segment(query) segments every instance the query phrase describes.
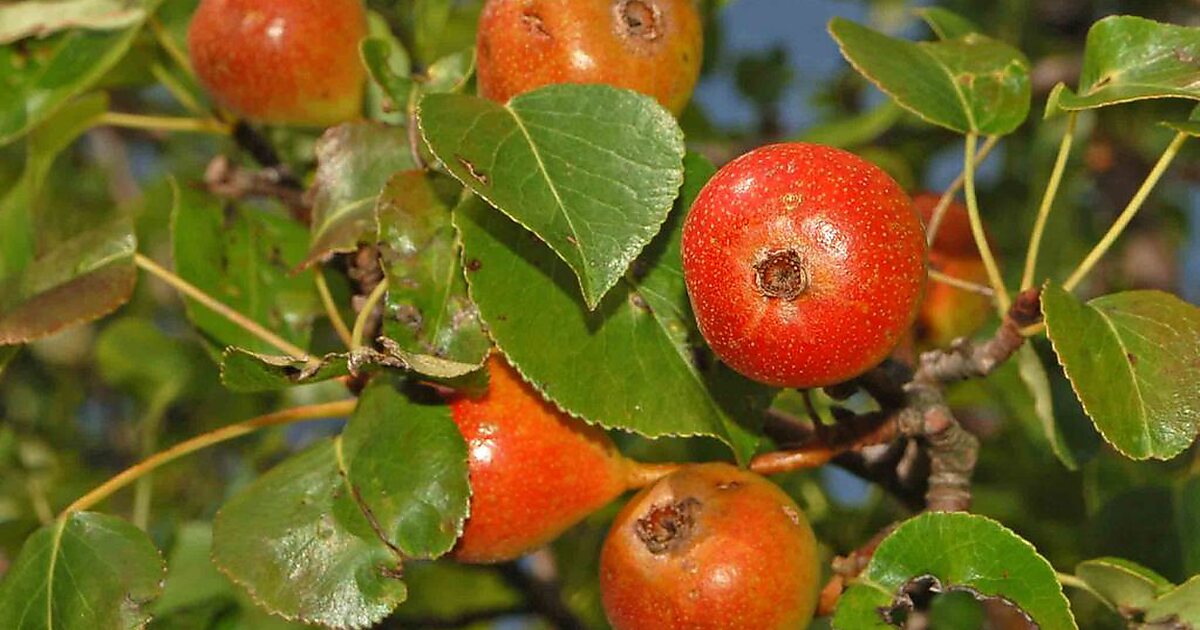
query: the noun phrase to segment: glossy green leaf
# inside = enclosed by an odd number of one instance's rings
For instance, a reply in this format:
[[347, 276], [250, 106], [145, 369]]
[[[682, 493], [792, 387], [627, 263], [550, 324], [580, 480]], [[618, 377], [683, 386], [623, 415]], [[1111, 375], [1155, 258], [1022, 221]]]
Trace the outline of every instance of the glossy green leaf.
[[62, 30], [76, 28], [99, 30], [109, 30], [122, 29], [137, 25], [147, 16], [142, 0], [26, 0], [0, 6], [0, 46], [30, 36], [43, 37]]
[[1200, 310], [1170, 294], [1156, 291], [1134, 291], [1099, 297], [1084, 304], [1053, 283], [1043, 290], [1042, 305], [1048, 336], [1082, 406], [1106, 440], [1127, 457], [1169, 459], [1189, 447], [1200, 428], [1200, 393], [1195, 384], [1200, 381]]
[[653, 437], [667, 435], [707, 435], [727, 442], [744, 462], [756, 444], [752, 429], [736, 424], [762, 416], [754, 407], [766, 404], [768, 390], [719, 368], [715, 374], [701, 370], [693, 360], [698, 343], [683, 281], [679, 249], [683, 210], [714, 170], [704, 159], [690, 155], [682, 205], [672, 214], [667, 227], [595, 310], [589, 310], [579, 298], [571, 272], [553, 253], [515, 223], [478, 202], [461, 205], [454, 218], [462, 236], [469, 288], [494, 340], [516, 368], [541, 392], [568, 412], [608, 428], [620, 428]]
[[467, 447], [450, 415], [449, 407], [435, 396], [423, 403], [412, 400], [387, 379], [377, 377], [362, 394], [356, 410], [342, 435], [343, 451], [348, 480], [385, 534], [406, 557], [435, 558], [450, 550], [461, 533], [468, 506]]
[[304, 262], [306, 266], [325, 259], [332, 253], [352, 251], [363, 238], [373, 234], [375, 204], [388, 179], [396, 172], [414, 167], [407, 131], [403, 128], [368, 122], [353, 122], [332, 127], [322, 135], [316, 146], [317, 168], [313, 196], [313, 212], [311, 244]]
[[843, 55], [853, 67], [905, 108], [927, 121], [961, 133], [972, 132], [991, 135], [1000, 135], [1012, 132], [1026, 119], [1030, 105], [1029, 64], [1022, 53], [1004, 43], [976, 33], [938, 42], [914, 42], [891, 37], [842, 18], [834, 18], [829, 25], [830, 32], [839, 45]]
[[1110, 16], [1093, 24], [1088, 34], [1078, 88], [1074, 93], [1062, 83], [1055, 87], [1048, 100], [1047, 115], [1062, 110], [1085, 110], [1138, 100], [1164, 98], [1200, 99], [1200, 27], [1166, 24], [1135, 16]]
[[339, 440], [324, 440], [266, 473], [227, 502], [217, 514], [213, 527], [213, 558], [222, 572], [247, 591], [258, 605], [284, 618], [336, 628], [362, 628], [378, 622], [406, 598], [406, 588], [401, 579], [401, 559], [363, 512], [347, 482]]
[[[246, 206], [223, 206], [217, 199], [199, 192], [182, 190], [180, 202], [172, 214], [172, 227], [175, 273], [209, 295], [301, 348], [307, 347], [312, 321], [324, 314], [311, 275], [291, 273], [304, 257], [307, 235], [304, 227], [287, 217]], [[277, 349], [220, 315], [189, 299], [186, 303], [188, 315], [194, 324], [221, 347], [235, 346], [255, 352], [278, 353]]]
[[221, 381], [230, 391], [245, 392], [273, 391], [332, 379], [348, 375], [350, 371], [348, 366], [349, 354], [329, 354], [319, 358], [311, 358], [307, 361], [287, 356], [255, 353], [241, 348], [229, 347], [223, 353], [221, 363]]
[[508, 216], [540, 237], [574, 271], [588, 307], [594, 308], [661, 227], [682, 182], [683, 136], [673, 117], [648, 96], [600, 85], [554, 85], [518, 96], [505, 105], [472, 96], [438, 94], [425, 96], [418, 110], [422, 131], [431, 149], [458, 179]]
[[1005, 527], [986, 517], [964, 513], [927, 512], [904, 522], [880, 543], [866, 569], [842, 596], [833, 618], [833, 628], [848, 630], [895, 628], [884, 618], [900, 616], [911, 603], [904, 595], [921, 587], [937, 592], [965, 591], [980, 599], [1001, 598], [1020, 609], [1042, 630], [1074, 630], [1076, 625], [1052, 567], [1030, 544]]
[[1144, 618], [1151, 623], [1164, 623], [1168, 621], [1190, 625], [1185, 627], [1195, 627], [1200, 625], [1200, 574], [1193, 577], [1183, 584], [1161, 596], [1148, 607]]
[[71, 98], [87, 90], [126, 53], [139, 29], [140, 23], [121, 30], [103, 32], [75, 30], [58, 34], [44, 40], [31, 40], [24, 46], [0, 46], [0, 94], [5, 94], [0, 100], [0, 146], [23, 135], [64, 106]]
[[1124, 610], [1145, 610], [1150, 603], [1160, 595], [1172, 589], [1173, 585], [1163, 577], [1152, 570], [1125, 559], [1112, 557], [1104, 557], [1085, 561], [1076, 566], [1076, 576], [1083, 580], [1093, 591], [1115, 607]]
[[483, 364], [492, 342], [485, 333], [477, 309], [468, 296], [459, 250], [457, 234], [451, 223], [451, 214], [435, 190], [430, 175], [415, 170], [399, 172], [390, 179], [377, 205], [379, 255], [389, 284], [386, 298], [383, 325], [384, 334], [408, 352], [430, 355], [477, 366]]
[[81, 215], [76, 208], [49, 205], [39, 199], [44, 180], [56, 157], [90, 126], [107, 107], [107, 97], [92, 94], [72, 102], [53, 117], [52, 123], [36, 131], [27, 141], [25, 169], [20, 180], [0, 203], [0, 234], [4, 235], [0, 256], [0, 345], [22, 343], [50, 335], [66, 327], [100, 318], [127, 301], [137, 278], [132, 259], [136, 246], [131, 218], [120, 209]]
[[13, 630], [122, 630], [142, 627], [150, 618], [145, 606], [160, 594], [165, 567], [157, 550], [145, 533], [119, 518], [97, 513], [79, 512], [46, 525], [30, 536], [0, 585], [0, 627]]
[[977, 25], [968, 19], [950, 10], [936, 6], [918, 8], [914, 12], [924, 20], [937, 37], [942, 40], [953, 40], [974, 33], [981, 33], [982, 31]]

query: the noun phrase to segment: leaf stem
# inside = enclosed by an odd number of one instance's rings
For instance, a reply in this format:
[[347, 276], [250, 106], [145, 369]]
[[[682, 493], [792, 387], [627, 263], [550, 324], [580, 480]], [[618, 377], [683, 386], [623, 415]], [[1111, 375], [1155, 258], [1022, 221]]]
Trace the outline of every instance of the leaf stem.
[[386, 278], [383, 278], [370, 293], [367, 298], [355, 321], [351, 337], [350, 350], [357, 350], [363, 347], [363, 337], [366, 324], [369, 319], [372, 312], [382, 298], [386, 291], [388, 283]]
[[300, 421], [343, 416], [350, 414], [355, 409], [356, 399], [339, 401], [291, 408], [263, 415], [238, 423], [226, 426], [192, 438], [152, 455], [111, 478], [71, 504], [60, 515], [60, 519], [71, 513], [89, 509], [144, 475], [168, 463], [201, 449], [248, 434], [265, 427], [284, 425]]
[[976, 147], [977, 133], [967, 133], [965, 140], [964, 171], [964, 186], [968, 212], [972, 231], [975, 241], [989, 278], [989, 282], [995, 294], [997, 310], [1003, 319], [1011, 304], [1011, 300], [1004, 285], [999, 269], [986, 237], [977, 201], [974, 176], [977, 163]]
[[1043, 237], [1046, 224], [1060, 185], [1067, 161], [1069, 157], [1077, 122], [1077, 112], [1073, 111], [1068, 113], [1066, 129], [1062, 138], [1056, 160], [1042, 200], [1031, 236], [1020, 287], [1022, 291], [1033, 286], [1040, 246]]
[[1131, 200], [1113, 225], [1063, 284], [1064, 290], [1073, 291], [1098, 261], [1111, 247], [1137, 213], [1188, 137], [1187, 133], [1179, 132], [1168, 146]]
[[157, 63], [151, 66], [151, 73], [158, 81], [183, 107], [196, 116], [201, 117], [207, 117], [208, 113], [195, 98], [162, 64]]
[[[142, 434], [142, 457], [147, 457], [155, 451], [162, 419], [180, 387], [176, 385], [168, 385], [159, 389], [150, 401], [146, 411], [139, 423], [139, 429]], [[153, 475], [147, 474], [138, 480], [135, 488], [134, 501], [131, 520], [134, 525], [144, 531], [148, 529], [153, 491]]]
[[149, 25], [155, 37], [159, 44], [173, 61], [190, 76], [195, 76], [189, 57], [177, 46], [157, 17], [151, 16], [148, 20]]
[[180, 292], [227, 319], [263, 341], [295, 359], [307, 359], [309, 353], [269, 331], [257, 323], [220, 302], [138, 252], [135, 256], [135, 262], [138, 266], [162, 280]]
[[931, 280], [966, 291], [982, 295], [991, 297], [995, 295], [994, 290], [990, 287], [949, 275], [934, 269], [930, 269], [927, 274]]
[[157, 131], [169, 131], [209, 133], [223, 135], [228, 135], [232, 132], [230, 126], [218, 120], [211, 118], [199, 118], [156, 116], [133, 114], [109, 111], [101, 115], [96, 124], [118, 127]]
[[[962, 188], [965, 179], [964, 173], [962, 171], [944, 192], [938, 203], [933, 210], [929, 224], [926, 228], [927, 238], [927, 244], [932, 245], [940, 228], [946, 212], [956, 193]], [[976, 161], [977, 164], [982, 163], [998, 143], [1000, 136], [989, 136], [979, 150]]]
[[352, 334], [336, 306], [323, 273], [318, 265], [314, 270], [316, 286], [324, 308], [334, 330], [345, 346], [349, 349], [352, 345]]

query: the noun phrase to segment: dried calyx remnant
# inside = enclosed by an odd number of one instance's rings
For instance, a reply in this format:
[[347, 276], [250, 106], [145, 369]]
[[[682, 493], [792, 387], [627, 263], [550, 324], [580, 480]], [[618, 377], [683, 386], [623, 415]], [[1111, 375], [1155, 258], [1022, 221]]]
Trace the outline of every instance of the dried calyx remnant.
[[792, 249], [769, 251], [754, 265], [756, 286], [759, 292], [768, 297], [790, 300], [794, 300], [809, 287], [809, 279], [803, 257]]
[[654, 40], [662, 35], [660, 10], [655, 2], [643, 0], [622, 0], [613, 6], [616, 13], [618, 28], [621, 34], [633, 38], [638, 38], [646, 40]]
[[655, 504], [647, 515], [637, 520], [635, 525], [636, 535], [652, 554], [661, 554], [673, 550], [686, 542], [691, 535], [701, 504], [696, 498], [689, 498], [664, 504]]

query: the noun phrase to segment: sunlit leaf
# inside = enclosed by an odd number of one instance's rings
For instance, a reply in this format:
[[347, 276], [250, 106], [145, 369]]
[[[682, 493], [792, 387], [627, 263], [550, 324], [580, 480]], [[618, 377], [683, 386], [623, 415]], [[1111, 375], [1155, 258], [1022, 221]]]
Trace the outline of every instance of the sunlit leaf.
[[1094, 23], [1089, 31], [1077, 91], [1072, 91], [1062, 84], [1055, 87], [1048, 100], [1047, 113], [1051, 114], [1061, 110], [1085, 110], [1138, 100], [1162, 98], [1187, 98], [1200, 101], [1200, 27], [1166, 24], [1135, 16], [1111, 16]]
[[337, 628], [363, 628], [378, 622], [405, 599], [407, 590], [401, 579], [401, 558], [366, 517], [346, 479], [339, 441], [326, 439], [266, 473], [227, 502], [218, 513], [213, 525], [213, 560], [237, 584], [248, 591], [258, 605], [285, 618]]
[[976, 33], [935, 42], [913, 42], [888, 36], [843, 18], [834, 18], [829, 25], [830, 32], [853, 67], [905, 108], [929, 122], [963, 133], [972, 132], [993, 135], [1009, 134], [1026, 119], [1030, 105], [1029, 63], [1021, 52], [1004, 43]]
[[376, 201], [389, 178], [396, 172], [414, 167], [408, 134], [404, 128], [367, 122], [353, 122], [331, 128], [322, 135], [315, 150], [318, 162], [313, 197], [313, 214], [311, 243], [303, 264], [310, 265], [327, 258], [330, 253], [352, 251], [363, 237], [373, 234]]
[[554, 85], [518, 96], [505, 105], [472, 96], [435, 94], [424, 97], [418, 110], [422, 131], [432, 150], [458, 179], [494, 206], [537, 235], [574, 271], [588, 307], [594, 308], [660, 228], [682, 181], [683, 137], [673, 117], [648, 96], [600, 85]]
[[90, 512], [76, 512], [44, 526], [27, 539], [20, 553], [0, 584], [0, 627], [15, 630], [123, 630], [141, 627], [150, 619], [145, 606], [159, 595], [165, 568], [158, 551], [144, 532], [116, 517]]
[[581, 301], [571, 271], [553, 253], [515, 223], [477, 201], [459, 206], [455, 220], [462, 236], [469, 288], [494, 340], [521, 374], [546, 396], [567, 411], [608, 428], [620, 428], [648, 436], [709, 435], [728, 443], [743, 462], [753, 451], [756, 441], [753, 425], [770, 391], [718, 367], [715, 372], [703, 369], [695, 362], [699, 344], [681, 272], [680, 237], [683, 211], [714, 169], [702, 157], [688, 156], [688, 173], [681, 205], [673, 213], [666, 228], [594, 311]]
[[146, 17], [145, 3], [140, 0], [26, 0], [0, 6], [0, 46], [28, 36], [43, 37], [61, 30], [76, 28], [103, 30], [122, 29], [139, 24]]
[[1106, 440], [1128, 457], [1170, 459], [1192, 444], [1200, 427], [1200, 392], [1195, 385], [1200, 379], [1200, 310], [1170, 294], [1157, 291], [1134, 291], [1103, 296], [1084, 303], [1053, 283], [1043, 290], [1042, 307], [1049, 337], [1080, 402]]
[[467, 447], [450, 415], [449, 407], [436, 398], [421, 404], [400, 391], [387, 379], [377, 377], [365, 391], [341, 438], [348, 481], [388, 538], [408, 557], [435, 558], [450, 550], [461, 533], [470, 494], [467, 477]]
[[379, 255], [389, 284], [386, 298], [383, 325], [384, 334], [408, 352], [430, 355], [477, 366], [482, 365], [492, 342], [484, 331], [477, 309], [468, 296], [462, 266], [457, 235], [451, 223], [451, 214], [435, 190], [429, 175], [421, 171], [402, 171], [390, 179], [377, 205]]
[[1000, 598], [1017, 607], [1041, 630], [1074, 630], [1076, 625], [1052, 567], [1030, 544], [1005, 527], [986, 517], [963, 513], [926, 512], [901, 524], [878, 545], [867, 568], [841, 597], [833, 621], [833, 628], [846, 630], [887, 629], [897, 627], [885, 619], [900, 620], [913, 603], [904, 595], [927, 591], [935, 593], [965, 591], [980, 599]]

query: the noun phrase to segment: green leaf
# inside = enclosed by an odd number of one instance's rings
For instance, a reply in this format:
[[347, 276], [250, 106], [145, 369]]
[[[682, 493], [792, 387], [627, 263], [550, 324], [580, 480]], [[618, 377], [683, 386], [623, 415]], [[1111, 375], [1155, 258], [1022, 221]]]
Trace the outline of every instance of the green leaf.
[[303, 265], [308, 266], [327, 258], [331, 253], [353, 251], [363, 237], [373, 233], [376, 201], [389, 178], [396, 172], [414, 167], [407, 131], [402, 127], [366, 122], [352, 122], [332, 127], [322, 135], [315, 148], [318, 163], [313, 195], [313, 214], [311, 243]]
[[4, 241], [0, 251], [0, 344], [22, 343], [50, 335], [65, 327], [97, 319], [111, 312], [128, 299], [137, 278], [132, 259], [136, 244], [129, 215], [119, 210], [81, 213], [78, 208], [45, 204], [40, 199], [45, 178], [57, 156], [94, 123], [107, 107], [107, 98], [99, 93], [79, 98], [57, 113], [50, 122], [31, 135], [27, 141], [25, 168], [20, 179], [0, 203], [0, 232]]
[[[301, 348], [307, 347], [312, 322], [324, 313], [311, 275], [291, 273], [303, 258], [307, 234], [303, 227], [288, 217], [248, 206], [222, 206], [219, 201], [201, 192], [182, 190], [180, 200], [172, 214], [172, 227], [175, 273], [214, 298]], [[237, 346], [255, 352], [272, 353], [278, 350], [224, 317], [189, 299], [186, 303], [188, 316], [197, 327], [222, 347]]]
[[842, 596], [833, 619], [833, 628], [843, 629], [892, 628], [896, 626], [885, 622], [884, 615], [904, 613], [904, 594], [925, 587], [937, 592], [965, 591], [980, 599], [1001, 598], [1018, 607], [1042, 630], [1076, 629], [1076, 625], [1052, 567], [1029, 543], [998, 523], [986, 517], [964, 513], [927, 512], [904, 522], [880, 543], [866, 569]]
[[[185, 346], [165, 334], [149, 320], [137, 317], [124, 317], [106, 326], [97, 339], [94, 350], [96, 363], [100, 374], [106, 382], [117, 386], [131, 388], [146, 402], [160, 395], [172, 398], [184, 389], [194, 376], [194, 358]], [[134, 347], [138, 352], [131, 352]]]
[[760, 417], [770, 390], [735, 375], [723, 368], [714, 373], [702, 371], [693, 361], [699, 343], [681, 273], [680, 239], [683, 210], [714, 170], [703, 158], [689, 156], [682, 205], [669, 218], [668, 225], [597, 309], [589, 310], [579, 299], [570, 271], [554, 254], [516, 224], [478, 202], [461, 205], [454, 217], [464, 243], [464, 257], [470, 291], [497, 345], [528, 381], [565, 411], [608, 428], [620, 428], [652, 437], [668, 435], [701, 435], [717, 437], [731, 446], [743, 462], [756, 446], [752, 428], [736, 424]]
[[1145, 610], [1154, 599], [1174, 587], [1168, 580], [1152, 570], [1125, 559], [1110, 557], [1103, 557], [1082, 562], [1076, 566], [1075, 575], [1083, 580], [1096, 593], [1115, 607], [1122, 610]]
[[104, 32], [75, 30], [59, 34], [44, 40], [31, 40], [24, 46], [0, 46], [0, 93], [5, 94], [0, 100], [0, 145], [6, 144], [25, 134], [48, 117], [54, 114], [73, 97], [82, 93], [103, 76], [127, 51], [140, 27], [140, 22], [123, 30]]
[[982, 31], [977, 25], [970, 20], [952, 11], [941, 7], [933, 6], [917, 9], [913, 12], [924, 20], [937, 37], [942, 40], [953, 40], [974, 33], [981, 33]]
[[972, 132], [991, 135], [1002, 135], [1012, 132], [1026, 119], [1030, 105], [1029, 63], [1022, 53], [1004, 43], [976, 33], [937, 42], [913, 42], [888, 36], [843, 18], [834, 18], [829, 25], [830, 33], [838, 43], [843, 55], [855, 69], [904, 107], [928, 122], [962, 133]]
[[213, 527], [213, 559], [226, 575], [249, 592], [258, 605], [284, 618], [339, 628], [362, 628], [378, 622], [406, 598], [406, 587], [400, 579], [401, 558], [374, 528], [358, 504], [346, 480], [339, 440], [324, 440], [277, 466], [229, 500], [217, 514]]
[[1194, 627], [1200, 624], [1200, 575], [1196, 575], [1173, 590], [1163, 595], [1150, 605], [1145, 615], [1145, 619], [1152, 623], [1173, 620], [1179, 623], [1190, 624], [1186, 627]]
[[1179, 132], [1187, 134], [1194, 137], [1200, 137], [1200, 104], [1192, 110], [1190, 117], [1186, 121], [1178, 122], [1164, 122], [1165, 125]]
[[161, 597], [154, 602], [152, 610], [156, 618], [177, 610], [183, 610], [203, 603], [208, 600], [223, 598], [231, 595], [231, 584], [217, 569], [211, 558], [212, 538], [211, 524], [203, 522], [187, 522], [178, 527], [168, 562], [168, 570]]
[[483, 198], [542, 239], [574, 271], [588, 307], [594, 308], [661, 227], [682, 182], [683, 135], [673, 117], [649, 96], [601, 85], [554, 85], [515, 97], [506, 105], [471, 96], [436, 94], [423, 97], [419, 110], [420, 126], [431, 149], [454, 175]]
[[475, 70], [476, 50], [472, 47], [467, 49], [441, 57], [426, 70], [422, 88], [425, 93], [458, 93], [464, 89]]
[[1134, 291], [1099, 297], [1084, 304], [1053, 283], [1043, 290], [1042, 308], [1050, 341], [1081, 403], [1106, 440], [1127, 457], [1169, 459], [1186, 449], [1194, 440], [1200, 425], [1200, 392], [1194, 385], [1200, 381], [1200, 310], [1170, 294], [1157, 291]]
[[0, 585], [0, 627], [13, 630], [122, 630], [142, 627], [150, 618], [145, 606], [159, 595], [165, 568], [157, 550], [144, 532], [116, 517], [91, 512], [76, 512], [45, 526], [29, 537]]
[[142, 0], [28, 0], [0, 6], [0, 46], [30, 36], [44, 37], [61, 30], [76, 28], [99, 30], [115, 30], [137, 25], [147, 16]]
[[0, 376], [2, 376], [7, 366], [17, 355], [20, 352], [21, 346], [17, 345], [6, 345], [4, 346], [0, 346]]
[[389, 180], [377, 205], [379, 254], [388, 283], [383, 322], [383, 333], [408, 352], [436, 356], [476, 366], [482, 365], [492, 343], [484, 331], [477, 309], [468, 296], [459, 250], [457, 234], [451, 223], [451, 213], [439, 197], [429, 176], [421, 170], [399, 172]]
[[876, 107], [866, 112], [809, 127], [796, 137], [798, 141], [829, 145], [847, 149], [869, 144], [893, 127], [901, 118], [903, 111], [894, 101], [888, 100], [883, 102]]
[[221, 363], [221, 381], [229, 390], [237, 392], [255, 392], [279, 390], [341, 377], [350, 374], [347, 354], [328, 354], [323, 357], [304, 360], [291, 357], [256, 353], [237, 347], [227, 347], [223, 353]]
[[348, 481], [386, 535], [406, 557], [435, 558], [450, 550], [461, 533], [468, 507], [467, 447], [450, 414], [449, 407], [437, 398], [423, 403], [412, 400], [386, 379], [376, 378], [365, 390], [342, 436], [343, 449]]
[[374, 36], [366, 38], [360, 43], [360, 56], [370, 75], [392, 102], [392, 108], [405, 107], [414, 84], [410, 76], [410, 61], [406, 52], [398, 41], [389, 36]]
[[1053, 391], [1049, 377], [1031, 341], [1019, 348], [1016, 358], [1019, 377], [1031, 398], [1031, 414], [1022, 414], [1022, 421], [1037, 421], [1036, 433], [1043, 438], [1060, 462], [1070, 470], [1078, 470], [1080, 465], [1094, 454], [1101, 441], [1091, 425], [1084, 418], [1062, 417], [1055, 413]]
[[1200, 28], [1161, 23], [1135, 16], [1110, 16], [1093, 24], [1088, 34], [1078, 88], [1074, 93], [1061, 83], [1053, 89], [1047, 104], [1047, 116], [1063, 110], [1073, 111], [1091, 109], [1143, 99], [1174, 98], [1200, 99]]

